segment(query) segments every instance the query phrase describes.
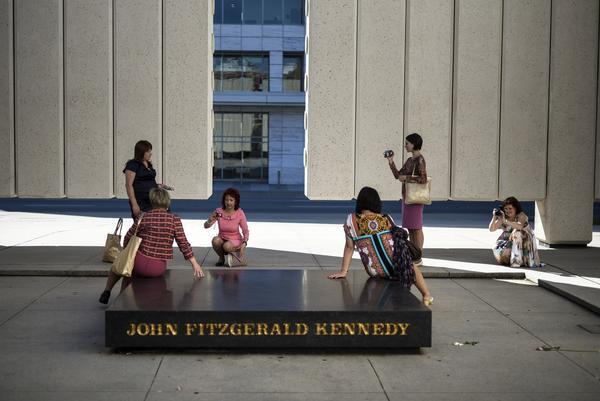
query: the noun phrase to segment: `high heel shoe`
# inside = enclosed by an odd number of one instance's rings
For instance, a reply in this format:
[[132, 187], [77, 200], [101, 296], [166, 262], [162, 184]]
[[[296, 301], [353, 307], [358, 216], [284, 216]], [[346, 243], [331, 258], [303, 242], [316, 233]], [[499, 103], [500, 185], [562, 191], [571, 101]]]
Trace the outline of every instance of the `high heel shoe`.
[[425, 298], [424, 296], [423, 301], [424, 305], [429, 306], [431, 306], [433, 303], [434, 298], [430, 296], [430, 297]]

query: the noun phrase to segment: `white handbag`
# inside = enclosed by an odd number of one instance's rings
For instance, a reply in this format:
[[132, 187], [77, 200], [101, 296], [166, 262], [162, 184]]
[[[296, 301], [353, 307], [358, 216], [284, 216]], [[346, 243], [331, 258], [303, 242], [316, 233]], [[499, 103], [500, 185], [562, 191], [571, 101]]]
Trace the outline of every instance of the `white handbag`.
[[[427, 176], [427, 182], [422, 184], [415, 182], [406, 182], [405, 185], [406, 198], [405, 201], [406, 204], [418, 204], [429, 205], [432, 203], [431, 198], [431, 177]], [[415, 177], [414, 173], [416, 165], [415, 167], [414, 165], [413, 170], [411, 177]]]

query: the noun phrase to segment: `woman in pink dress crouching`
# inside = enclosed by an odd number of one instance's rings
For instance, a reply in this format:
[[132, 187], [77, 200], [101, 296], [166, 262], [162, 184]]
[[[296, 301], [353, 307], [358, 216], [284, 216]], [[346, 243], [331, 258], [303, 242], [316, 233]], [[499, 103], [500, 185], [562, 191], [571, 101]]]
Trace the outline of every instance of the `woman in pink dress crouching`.
[[234, 188], [229, 188], [223, 192], [222, 201], [222, 207], [216, 209], [204, 224], [204, 228], [209, 228], [218, 222], [219, 232], [212, 240], [212, 246], [219, 258], [215, 266], [225, 266], [232, 267], [232, 254], [243, 265], [245, 265], [245, 250], [249, 237], [249, 233], [246, 216], [240, 206], [240, 194], [238, 190]]

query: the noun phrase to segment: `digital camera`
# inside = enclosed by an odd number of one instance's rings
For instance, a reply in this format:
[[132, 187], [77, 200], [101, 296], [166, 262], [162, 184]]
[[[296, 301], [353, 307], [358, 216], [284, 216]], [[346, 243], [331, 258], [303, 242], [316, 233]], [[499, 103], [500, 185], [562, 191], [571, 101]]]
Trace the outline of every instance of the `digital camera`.
[[494, 209], [493, 211], [494, 215], [499, 217], [504, 215], [504, 213], [502, 208], [501, 206], [499, 207]]
[[385, 150], [383, 154], [385, 158], [388, 158], [394, 156], [394, 151], [392, 150]]

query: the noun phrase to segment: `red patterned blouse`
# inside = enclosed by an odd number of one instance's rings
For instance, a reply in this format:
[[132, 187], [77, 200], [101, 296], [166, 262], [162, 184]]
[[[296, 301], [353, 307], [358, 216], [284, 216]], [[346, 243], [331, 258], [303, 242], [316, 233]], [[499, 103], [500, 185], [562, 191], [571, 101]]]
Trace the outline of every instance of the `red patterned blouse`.
[[[185, 235], [180, 217], [163, 209], [154, 209], [144, 214], [137, 234], [142, 240], [138, 251], [144, 255], [152, 258], [165, 260], [173, 258], [173, 241], [175, 240], [186, 261], [194, 256], [192, 248]], [[139, 218], [128, 231], [124, 240], [124, 247], [129, 241], [130, 237], [134, 234], [138, 224]]]

